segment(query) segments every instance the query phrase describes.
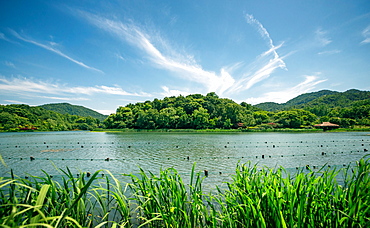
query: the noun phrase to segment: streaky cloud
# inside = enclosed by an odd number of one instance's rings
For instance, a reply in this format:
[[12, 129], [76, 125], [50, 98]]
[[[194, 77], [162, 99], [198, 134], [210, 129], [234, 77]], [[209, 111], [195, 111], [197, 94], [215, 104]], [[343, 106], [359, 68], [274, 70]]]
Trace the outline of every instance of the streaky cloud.
[[318, 28], [315, 32], [315, 38], [319, 45], [322, 46], [326, 46], [332, 42], [333, 41], [329, 38], [328, 37], [328, 32], [322, 29], [323, 28]]
[[362, 35], [364, 38], [364, 40], [360, 43], [362, 44], [366, 44], [370, 43], [370, 25], [368, 26], [362, 31]]
[[124, 23], [120, 21], [107, 19], [94, 14], [82, 11], [78, 11], [78, 14], [95, 26], [117, 36], [120, 40], [127, 42], [131, 45], [136, 47], [146, 53], [149, 60], [159, 68], [162, 68], [176, 73], [181, 77], [187, 80], [203, 84], [207, 91], [215, 91], [221, 94], [232, 85], [235, 81], [231, 75], [221, 69], [219, 76], [214, 72], [204, 70], [201, 66], [196, 63], [191, 55], [181, 55], [171, 48], [159, 37], [155, 38], [161, 41], [171, 55], [170, 54], [166, 54], [153, 44], [151, 37], [132, 22], [128, 23]]
[[190, 92], [177, 90], [175, 89], [170, 89], [166, 86], [162, 86], [163, 92], [160, 94], [164, 97], [178, 96], [181, 95], [186, 96], [191, 94]]
[[257, 28], [262, 38], [266, 40], [269, 47], [269, 50], [261, 54], [251, 65], [255, 67], [246, 70], [243, 74], [227, 91], [228, 94], [237, 93], [249, 89], [259, 82], [260, 82], [268, 78], [278, 68], [287, 70], [286, 65], [284, 61], [284, 57], [280, 57], [276, 50], [282, 47], [283, 43], [277, 46], [275, 46], [271, 37], [266, 28], [252, 15], [246, 14], [245, 19], [246, 17], [247, 23]]
[[328, 55], [337, 54], [343, 52], [341, 50], [335, 49], [336, 50], [332, 50], [320, 52], [319, 51], [318, 55]]
[[[286, 69], [285, 63], [276, 51], [284, 44], [275, 46], [268, 32], [259, 21], [249, 14], [246, 15], [247, 22], [252, 25], [256, 26], [262, 37], [268, 41], [269, 49], [258, 58], [253, 64], [258, 66], [259, 68], [253, 72], [244, 73], [239, 75], [239, 79], [235, 79], [235, 75], [231, 75], [231, 73], [245, 63], [236, 63], [234, 67], [221, 67], [219, 73], [205, 70], [196, 62], [192, 56], [179, 54], [174, 50], [160, 37], [154, 37], [149, 35], [131, 21], [124, 23], [119, 20], [112, 20], [98, 15], [83, 11], [77, 10], [76, 14], [83, 18], [96, 27], [116, 36], [120, 40], [138, 48], [144, 52], [149, 60], [157, 67], [174, 72], [179, 76], [187, 80], [195, 82], [203, 85], [207, 92], [215, 92], [221, 95], [237, 93], [250, 88], [259, 82], [269, 77], [277, 68]], [[152, 40], [160, 40], [160, 42], [165, 48], [161, 51], [159, 46], [154, 44]]]
[[[71, 87], [54, 83], [33, 80], [25, 78], [15, 78], [9, 79], [2, 77], [0, 80], [0, 89], [2, 93], [23, 93], [25, 92], [38, 94], [61, 95], [67, 95], [71, 96], [76, 95], [86, 95], [103, 94], [123, 96], [130, 96], [147, 97], [152, 95], [146, 93], [131, 93], [124, 91], [121, 87], [115, 86], [106, 86], [102, 85], [93, 87], [87, 87], [79, 86]], [[54, 99], [56, 99], [54, 95]]]
[[95, 71], [104, 74], [104, 72], [100, 70], [93, 67], [91, 67], [77, 60], [76, 60], [60, 51], [61, 50], [56, 49], [53, 47], [51, 47], [56, 45], [49, 46], [35, 41], [24, 37], [19, 34], [13, 30], [11, 30], [12, 34], [17, 38], [25, 42], [30, 43], [45, 49], [54, 53], [75, 63], [87, 69]]
[[252, 104], [256, 104], [265, 102], [269, 102], [284, 103], [293, 98], [301, 94], [313, 91], [315, 88], [315, 86], [328, 80], [324, 79], [320, 80], [318, 76], [320, 73], [315, 74], [317, 75], [305, 75], [305, 80], [302, 82], [290, 88], [287, 88], [283, 89], [279, 88], [279, 91], [268, 92], [259, 97], [252, 97], [245, 100], [245, 102]]

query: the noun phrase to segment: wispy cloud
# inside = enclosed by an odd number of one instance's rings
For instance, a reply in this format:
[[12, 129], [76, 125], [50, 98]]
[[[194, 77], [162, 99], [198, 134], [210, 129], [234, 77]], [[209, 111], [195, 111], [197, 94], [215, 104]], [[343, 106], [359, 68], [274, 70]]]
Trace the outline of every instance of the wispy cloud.
[[[173, 72], [186, 80], [202, 84], [207, 92], [213, 91], [219, 94], [230, 94], [246, 90], [250, 88], [257, 83], [267, 78], [278, 68], [286, 69], [283, 58], [278, 55], [277, 51], [282, 45], [275, 46], [269, 34], [260, 22], [251, 15], [247, 14], [246, 17], [248, 23], [254, 26], [256, 26], [261, 35], [268, 43], [269, 50], [259, 56], [253, 65], [258, 65], [257, 69], [252, 72], [249, 70], [238, 75], [231, 75], [231, 70], [227, 67], [221, 67], [219, 73], [204, 70], [194, 59], [192, 55], [185, 54], [183, 55], [172, 49], [161, 37], [155, 36], [151, 36], [138, 26], [132, 21], [125, 23], [121, 21], [108, 19], [100, 16], [83, 11], [75, 11], [81, 17], [88, 21], [93, 25], [114, 35], [124, 42], [136, 47], [145, 53], [147, 58], [156, 66]], [[156, 45], [154, 41], [160, 41]]]
[[5, 61], [4, 64], [9, 67], [14, 68], [16, 68], [14, 64], [15, 63], [13, 63], [9, 61]]
[[3, 100], [6, 102], [14, 104], [16, 103], [17, 104], [25, 104], [25, 102], [23, 102], [15, 100]]
[[191, 81], [197, 82], [203, 84], [207, 89], [207, 91], [217, 91], [221, 93], [234, 83], [234, 79], [229, 75], [222, 73], [218, 75], [214, 72], [206, 71], [199, 65], [194, 62], [191, 55], [182, 55], [171, 49], [159, 36], [154, 39], [161, 41], [162, 46], [167, 50], [166, 54], [159, 50], [159, 48], [153, 44], [150, 36], [137, 26], [131, 22], [129, 23], [107, 19], [90, 13], [79, 11], [80, 15], [92, 24], [116, 36], [121, 40], [135, 46], [146, 54], [148, 59], [158, 67], [174, 72], [178, 73], [179, 76]]
[[331, 43], [332, 41], [328, 36], [328, 32], [322, 29], [323, 28], [318, 28], [315, 32], [315, 39], [317, 43], [321, 46], [325, 46]]
[[[246, 19], [249, 25], [256, 27], [262, 38], [266, 40], [269, 50], [263, 53], [250, 65], [255, 66], [247, 70], [243, 73], [242, 77], [237, 80], [229, 89], [228, 92], [231, 93], [240, 92], [249, 89], [257, 83], [267, 78], [278, 68], [282, 69], [286, 69], [286, 65], [283, 59], [277, 52], [278, 49], [282, 47], [283, 43], [277, 46], [274, 45], [273, 41], [265, 27], [252, 15], [246, 13]], [[257, 70], [251, 70], [255, 68]]]
[[[151, 94], [143, 93], [131, 93], [124, 91], [121, 87], [117, 86], [105, 86], [103, 85], [91, 87], [84, 87], [80, 86], [74, 87], [69, 87], [66, 85], [61, 85], [56, 83], [52, 83], [34, 80], [29, 79], [25, 78], [14, 78], [10, 79], [4, 78], [0, 78], [0, 89], [1, 93], [27, 93], [38, 94], [38, 96], [45, 96], [41, 94], [48, 94], [47, 98], [57, 99], [58, 96], [61, 100], [63, 96], [86, 95], [103, 94], [123, 96], [134, 96], [147, 97]], [[52, 97], [49, 95], [53, 95]]]
[[190, 92], [177, 90], [175, 89], [170, 89], [166, 86], [162, 86], [163, 92], [160, 94], [165, 97], [177, 96], [181, 95], [186, 96], [191, 94]]
[[6, 37], [6, 35], [5, 34], [0, 32], [0, 39], [1, 39], [14, 44], [17, 44], [17, 42], [15, 42]]
[[301, 94], [313, 91], [315, 88], [315, 86], [326, 81], [325, 79], [320, 80], [318, 76], [320, 73], [315, 74], [317, 75], [306, 75], [304, 81], [298, 84], [293, 87], [284, 89], [282, 90], [280, 87], [279, 91], [268, 92], [259, 97], [254, 97], [246, 99], [245, 102], [252, 104], [256, 104], [266, 102], [270, 102], [283, 103]]
[[364, 39], [361, 43], [362, 44], [366, 44], [370, 43], [370, 24], [369, 26], [365, 28], [362, 32], [362, 37], [363, 35]]
[[87, 65], [82, 62], [75, 59], [65, 54], [59, 50], [53, 47], [56, 46], [56, 43], [52, 42], [50, 44], [51, 46], [43, 44], [28, 38], [26, 38], [22, 36], [13, 30], [11, 30], [11, 33], [17, 38], [25, 42], [30, 43], [45, 49], [54, 53], [71, 61], [87, 69], [99, 72], [100, 73], [104, 73], [104, 72], [100, 70], [93, 67]]
[[325, 51], [317, 53], [319, 55], [329, 55], [341, 53], [343, 51], [336, 49], [333, 50]]

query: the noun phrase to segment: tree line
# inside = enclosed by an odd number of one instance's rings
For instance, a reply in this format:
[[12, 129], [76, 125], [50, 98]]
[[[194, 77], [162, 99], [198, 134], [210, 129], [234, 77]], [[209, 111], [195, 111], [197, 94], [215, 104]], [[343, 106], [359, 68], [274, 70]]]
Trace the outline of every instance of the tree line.
[[356, 125], [361, 125], [370, 126], [370, 99], [353, 102], [349, 107], [333, 107], [329, 104], [309, 106], [301, 109], [295, 108], [288, 110], [277, 111], [273, 112], [265, 111], [244, 102], [239, 104], [227, 98], [219, 98], [217, 94], [212, 92], [204, 96], [200, 94], [196, 94], [185, 96], [179, 96], [165, 97], [163, 100], [157, 99], [119, 107], [116, 112], [103, 121], [106, 128], [113, 129], [131, 128], [142, 129], [220, 129], [253, 128], [263, 129], [272, 128], [311, 128], [315, 124], [328, 121], [334, 123], [346, 128]]
[[217, 93], [211, 92], [206, 95], [196, 94], [185, 96], [180, 95], [131, 104], [117, 108], [116, 113], [111, 114], [103, 122], [90, 116], [86, 117], [75, 115], [63, 114], [42, 108], [16, 104], [8, 105], [0, 105], [0, 131], [39, 130], [44, 131], [91, 130], [99, 128], [114, 129], [234, 129], [243, 128], [255, 129], [290, 128], [311, 128], [315, 124], [323, 122], [329, 122], [337, 124], [344, 128], [352, 127], [356, 125], [370, 126], [370, 99], [360, 100], [346, 103], [346, 107], [334, 106], [329, 103], [321, 103], [314, 105], [307, 105], [302, 108], [292, 108], [288, 110], [272, 111], [266, 111], [244, 102], [239, 104], [230, 99], [218, 97]]

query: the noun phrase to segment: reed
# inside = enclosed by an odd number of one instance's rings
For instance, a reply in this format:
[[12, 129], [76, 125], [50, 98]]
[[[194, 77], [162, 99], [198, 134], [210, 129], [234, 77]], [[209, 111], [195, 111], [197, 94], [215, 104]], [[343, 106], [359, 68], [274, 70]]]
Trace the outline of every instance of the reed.
[[[365, 156], [356, 166], [339, 169], [323, 168], [319, 171], [299, 170], [295, 173], [289, 173], [283, 168], [260, 168], [249, 163], [237, 165], [231, 181], [225, 183], [227, 187], [216, 186], [211, 193], [202, 189], [202, 182], [205, 177], [195, 171], [195, 163], [191, 171], [189, 184], [185, 184], [176, 169], [172, 168], [161, 170], [156, 174], [141, 169], [139, 174], [130, 174], [114, 175], [106, 170], [96, 172], [88, 177], [84, 172], [75, 178], [69, 169], [61, 170], [62, 176], [57, 180], [46, 173], [44, 177], [20, 178], [11, 173], [11, 178], [0, 177], [0, 227], [7, 227], [370, 227], [370, 162]], [[340, 186], [338, 182], [339, 177], [342, 181]]]

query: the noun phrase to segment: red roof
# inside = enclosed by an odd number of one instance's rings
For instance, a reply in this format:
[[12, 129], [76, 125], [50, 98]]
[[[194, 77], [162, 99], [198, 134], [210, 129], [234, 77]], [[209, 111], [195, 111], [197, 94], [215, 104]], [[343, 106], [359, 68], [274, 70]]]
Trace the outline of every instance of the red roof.
[[339, 125], [328, 122], [322, 122], [324, 123], [314, 125], [314, 127], [339, 127]]

